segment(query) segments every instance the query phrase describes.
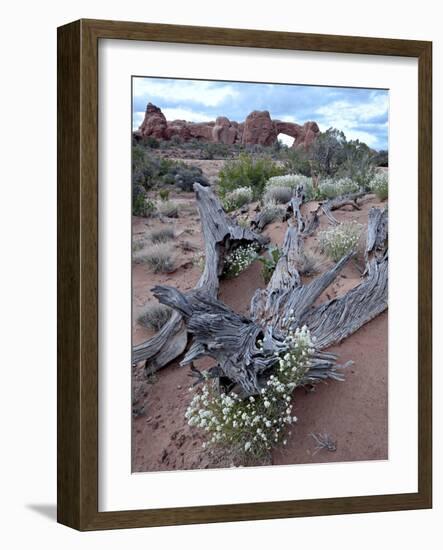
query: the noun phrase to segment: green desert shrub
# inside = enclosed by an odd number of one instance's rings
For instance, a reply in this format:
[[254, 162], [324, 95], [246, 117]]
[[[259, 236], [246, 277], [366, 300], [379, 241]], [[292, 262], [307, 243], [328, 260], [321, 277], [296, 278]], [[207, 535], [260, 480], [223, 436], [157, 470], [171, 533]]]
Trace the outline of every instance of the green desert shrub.
[[358, 192], [360, 189], [359, 184], [349, 178], [325, 178], [319, 182], [318, 189], [318, 194], [320, 198], [325, 199], [329, 199], [348, 194]]
[[369, 185], [371, 191], [376, 194], [379, 199], [383, 201], [388, 198], [388, 174], [383, 172], [378, 172], [371, 181]]
[[203, 185], [208, 186], [209, 184], [208, 180], [203, 174], [202, 170], [197, 166], [181, 164], [177, 164], [167, 172], [169, 175], [174, 177], [174, 182], [177, 187], [183, 191], [188, 192], [192, 192], [194, 183], [199, 183]]
[[295, 149], [293, 148], [282, 148], [280, 153], [279, 158], [283, 161], [286, 173], [296, 174], [300, 174], [306, 176], [311, 176], [311, 164], [308, 153], [304, 149], [300, 148]]
[[251, 154], [241, 153], [236, 160], [227, 161], [222, 169], [219, 173], [219, 186], [220, 194], [223, 196], [239, 187], [249, 187], [253, 189], [254, 198], [258, 198], [262, 195], [266, 182], [273, 176], [282, 174], [283, 168], [278, 165], [268, 157], [255, 157]]
[[166, 200], [168, 201], [163, 201], [158, 204], [157, 207], [159, 213], [163, 216], [170, 218], [178, 218], [179, 216], [179, 210], [177, 202], [170, 200]]
[[135, 216], [148, 217], [152, 217], [156, 215], [156, 207], [153, 201], [148, 198], [146, 192], [143, 187], [137, 185], [133, 188], [132, 207], [132, 214]]
[[223, 208], [228, 212], [239, 208], [246, 204], [250, 203], [253, 198], [253, 193], [251, 187], [240, 187], [228, 193], [224, 196], [222, 200]]
[[319, 232], [319, 244], [322, 252], [332, 260], [337, 261], [350, 252], [356, 249], [362, 232], [362, 226], [354, 221], [351, 222], [344, 222], [330, 229]]
[[162, 201], [166, 201], [169, 199], [170, 191], [167, 189], [160, 189], [159, 192], [159, 196]]
[[262, 264], [261, 274], [265, 283], [268, 284], [272, 276], [277, 264], [279, 260], [282, 255], [282, 250], [276, 246], [269, 246], [267, 250], [265, 255], [257, 258]]
[[[302, 384], [307, 372], [314, 349], [308, 328], [304, 327], [293, 332], [289, 332], [285, 339], [286, 349], [276, 359], [275, 372], [270, 377], [260, 394], [242, 400], [234, 391], [228, 394], [220, 392], [215, 382], [207, 378], [196, 392], [184, 415], [190, 426], [202, 430], [206, 439], [202, 447], [220, 447], [234, 457], [245, 460], [262, 458], [268, 455], [272, 448], [281, 445], [286, 445], [291, 425], [298, 421], [292, 412], [291, 397], [295, 388]], [[262, 342], [257, 342], [257, 348], [262, 348]]]
[[174, 239], [175, 235], [173, 227], [168, 226], [156, 228], [150, 230], [147, 234], [147, 238], [153, 243], [160, 243], [169, 241]]
[[169, 243], [156, 243], [147, 248], [135, 253], [133, 258], [135, 263], [145, 264], [149, 266], [151, 270], [157, 273], [165, 273], [173, 271], [175, 267], [175, 260], [176, 262], [174, 247]]
[[139, 315], [137, 320], [140, 325], [149, 328], [156, 330], [160, 330], [164, 324], [168, 321], [171, 316], [172, 312], [171, 308], [163, 304], [159, 303], [148, 303]]

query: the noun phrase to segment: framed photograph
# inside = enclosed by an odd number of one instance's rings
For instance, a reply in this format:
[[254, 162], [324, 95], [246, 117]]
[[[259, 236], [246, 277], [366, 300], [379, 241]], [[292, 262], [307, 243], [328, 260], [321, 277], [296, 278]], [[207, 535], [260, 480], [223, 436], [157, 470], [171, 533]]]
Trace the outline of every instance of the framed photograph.
[[430, 508], [432, 504], [432, 377], [431, 366], [432, 46], [431, 42], [90, 20], [80, 20], [58, 28], [58, 522], [80, 530], [92, 530]]

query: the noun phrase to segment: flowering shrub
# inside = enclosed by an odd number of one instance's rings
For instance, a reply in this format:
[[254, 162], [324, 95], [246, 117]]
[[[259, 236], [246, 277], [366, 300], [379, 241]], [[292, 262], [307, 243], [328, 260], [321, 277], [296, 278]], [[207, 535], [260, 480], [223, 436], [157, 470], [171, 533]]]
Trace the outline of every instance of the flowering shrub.
[[227, 212], [234, 210], [242, 206], [251, 202], [253, 198], [253, 190], [249, 187], [240, 187], [226, 194], [222, 201], [223, 207]]
[[383, 172], [378, 172], [373, 178], [369, 184], [371, 191], [375, 193], [381, 201], [388, 199], [388, 175]]
[[339, 260], [350, 251], [356, 248], [363, 228], [356, 221], [342, 223], [333, 228], [319, 232], [319, 242], [322, 252], [335, 261]]
[[275, 373], [271, 375], [260, 394], [243, 400], [235, 393], [219, 393], [213, 382], [207, 379], [196, 393], [187, 409], [185, 416], [189, 425], [203, 429], [208, 438], [203, 447], [218, 445], [227, 446], [236, 454], [258, 458], [264, 456], [274, 446], [287, 443], [288, 427], [298, 420], [292, 414], [291, 395], [295, 387], [301, 383], [309, 367], [311, 355], [314, 351], [310, 334], [307, 327], [290, 332], [286, 337], [287, 351], [280, 356], [276, 356]]
[[319, 183], [318, 190], [320, 197], [327, 199], [333, 198], [350, 193], [359, 192], [359, 185], [354, 181], [349, 178], [341, 178], [337, 179], [331, 178], [326, 178]]
[[236, 277], [251, 264], [258, 256], [257, 244], [248, 244], [234, 249], [233, 251], [226, 255], [223, 274], [228, 277]]

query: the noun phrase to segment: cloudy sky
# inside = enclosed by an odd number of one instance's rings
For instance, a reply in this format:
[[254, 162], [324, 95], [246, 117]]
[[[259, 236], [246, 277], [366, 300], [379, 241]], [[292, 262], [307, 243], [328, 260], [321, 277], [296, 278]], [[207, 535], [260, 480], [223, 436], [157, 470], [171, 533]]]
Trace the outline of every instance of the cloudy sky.
[[213, 121], [218, 116], [224, 116], [241, 123], [252, 110], [268, 110], [273, 118], [302, 124], [310, 119], [316, 121], [322, 131], [332, 126], [343, 131], [348, 139], [359, 139], [374, 149], [388, 149], [388, 90], [325, 87], [298, 85], [266, 84], [186, 80], [133, 77], [133, 128], [137, 129], [143, 119], [146, 106], [149, 101], [161, 108], [167, 120], [182, 119], [193, 122]]

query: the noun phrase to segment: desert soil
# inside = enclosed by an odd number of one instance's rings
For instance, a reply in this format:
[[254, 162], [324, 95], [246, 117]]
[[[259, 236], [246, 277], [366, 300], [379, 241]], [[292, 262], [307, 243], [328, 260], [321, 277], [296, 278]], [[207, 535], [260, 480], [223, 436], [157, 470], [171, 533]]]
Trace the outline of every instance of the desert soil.
[[[345, 381], [318, 384], [314, 391], [296, 390], [293, 400], [293, 411], [299, 420], [292, 428], [287, 445], [274, 450], [270, 462], [275, 465], [365, 460], [384, 460], [388, 458], [388, 384], [388, 316], [385, 312], [331, 350], [338, 354], [340, 363], [355, 362], [345, 370]], [[188, 390], [194, 381], [189, 376], [189, 368], [179, 366], [178, 360], [149, 377], [145, 377], [142, 365], [133, 367], [133, 472], [185, 469], [228, 467], [233, 465], [231, 458], [202, 449], [203, 437], [199, 430], [188, 426], [183, 416], [193, 394]], [[193, 194], [181, 193], [172, 198], [180, 202], [182, 207], [179, 219], [164, 221], [157, 219], [133, 218], [133, 240], [141, 239], [152, 228], [169, 222], [173, 225], [177, 234], [176, 242], [177, 269], [171, 274], [153, 274], [146, 265], [133, 265], [133, 343], [137, 344], [152, 336], [153, 332], [139, 325], [136, 318], [147, 303], [153, 299], [150, 289], [156, 284], [168, 284], [185, 291], [193, 288], [201, 273], [197, 258], [202, 249], [199, 219]], [[260, 274], [261, 264], [257, 261], [236, 278], [221, 281], [219, 298], [239, 313], [248, 314], [250, 300], [255, 290], [265, 285]], [[354, 263], [349, 263], [336, 280], [325, 292], [320, 301], [339, 296], [359, 283], [362, 258]], [[341, 221], [353, 220], [366, 225], [369, 208], [381, 205], [374, 195], [367, 195], [359, 212], [343, 209], [333, 214]], [[287, 223], [274, 223], [264, 230], [274, 244], [281, 246]], [[328, 434], [337, 450], [317, 449], [311, 434]], [[201, 161], [206, 174], [211, 176], [219, 170], [221, 161]], [[211, 359], [198, 361], [197, 367], [204, 368], [211, 365]], [[320, 270], [325, 270], [332, 264], [325, 259]], [[316, 247], [315, 235], [306, 246]], [[322, 215], [320, 229], [329, 225]], [[304, 209], [314, 208], [316, 203], [308, 203]]]

